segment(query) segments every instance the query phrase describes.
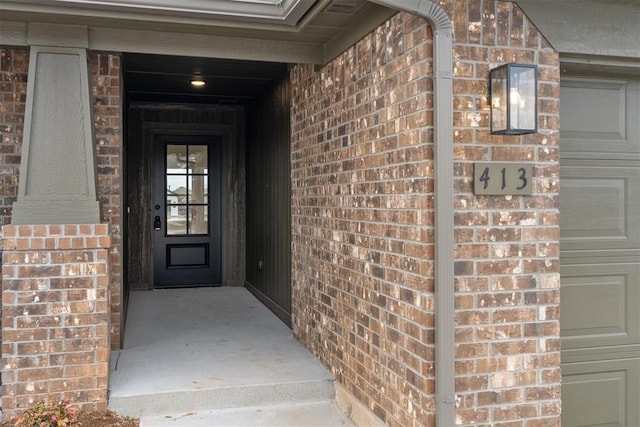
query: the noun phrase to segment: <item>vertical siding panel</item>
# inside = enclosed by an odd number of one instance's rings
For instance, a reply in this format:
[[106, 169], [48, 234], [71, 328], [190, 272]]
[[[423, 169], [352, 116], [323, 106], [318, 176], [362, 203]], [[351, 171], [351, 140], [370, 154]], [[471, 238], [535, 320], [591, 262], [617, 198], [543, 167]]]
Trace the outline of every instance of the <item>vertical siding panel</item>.
[[[247, 124], [248, 142], [247, 197], [248, 208], [247, 231], [247, 287], [279, 316], [285, 323], [290, 324], [291, 302], [290, 279], [290, 146], [289, 112], [290, 104], [290, 85], [286, 79], [265, 93], [262, 99], [249, 108]], [[261, 261], [263, 266], [262, 271], [257, 267]]]

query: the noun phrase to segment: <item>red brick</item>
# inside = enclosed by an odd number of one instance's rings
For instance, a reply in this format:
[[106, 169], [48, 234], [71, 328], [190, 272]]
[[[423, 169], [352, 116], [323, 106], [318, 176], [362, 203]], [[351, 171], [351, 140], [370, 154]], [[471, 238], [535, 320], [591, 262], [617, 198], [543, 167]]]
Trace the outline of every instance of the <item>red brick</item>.
[[[298, 212], [293, 216], [294, 332], [330, 366], [339, 366], [348, 388], [390, 425], [416, 424], [430, 416], [429, 409], [416, 416], [400, 412], [375, 392], [369, 392], [371, 380], [384, 385], [385, 381], [368, 376], [369, 367], [385, 364], [402, 378], [402, 367], [422, 365], [427, 373], [432, 360], [417, 361], [408, 335], [415, 335], [424, 317], [426, 348], [433, 346], [433, 318], [420, 316], [416, 310], [433, 310], [433, 304], [417, 307], [419, 293], [410, 291], [414, 283], [433, 290], [433, 221], [431, 211], [423, 223], [414, 209], [433, 209], [432, 129], [394, 135], [404, 128], [415, 126], [414, 118], [428, 119], [420, 125], [430, 125], [432, 98], [413, 91], [431, 90], [431, 82], [396, 87], [418, 69], [428, 72], [429, 68], [401, 50], [390, 53], [395, 59], [385, 58], [387, 67], [370, 74], [378, 40], [372, 35], [316, 74], [311, 68], [299, 66], [293, 69], [292, 162], [294, 182], [302, 184], [291, 189]], [[542, 197], [471, 197], [472, 160], [535, 161], [540, 154], [540, 135], [503, 137], [489, 135], [486, 92], [488, 71], [499, 57], [531, 62], [541, 54], [557, 67], [557, 53], [545, 53], [536, 29], [513, 3], [462, 3], [444, 5], [454, 18], [456, 68], [453, 82], [455, 94], [455, 150], [456, 261], [455, 265], [456, 309], [457, 371], [463, 374], [473, 402], [473, 370], [490, 373], [502, 369], [497, 379], [514, 385], [513, 395], [495, 401], [508, 405], [497, 419], [512, 411], [524, 413], [522, 403], [525, 386], [536, 379], [540, 368], [524, 364], [520, 353], [537, 355], [536, 340], [527, 340], [525, 334], [552, 338], [544, 346], [554, 346], [557, 333], [557, 264], [547, 259], [557, 256], [558, 227], [557, 204], [557, 149], [544, 151], [544, 159], [553, 169], [538, 174], [536, 190]], [[373, 317], [361, 317], [348, 301], [336, 306], [334, 289], [339, 289], [347, 283], [368, 281], [368, 274], [380, 281], [380, 292], [385, 298], [377, 311], [382, 322], [373, 322]], [[337, 250], [335, 261], [327, 264], [305, 248], [330, 248], [324, 236], [304, 232], [318, 228], [342, 239], [353, 232], [349, 221], [363, 221], [363, 233], [392, 239], [387, 246], [395, 256], [389, 256], [370, 239], [356, 237], [347, 251]], [[329, 211], [342, 202], [330, 193], [319, 194], [315, 189], [332, 186], [324, 178], [346, 166], [348, 172], [337, 180], [363, 205], [376, 209], [376, 216], [366, 209], [354, 209], [332, 224], [313, 214], [318, 209]], [[541, 122], [553, 136], [544, 137], [546, 146], [557, 145], [557, 71], [543, 72], [550, 84], [540, 83], [549, 117]], [[350, 79], [360, 91], [374, 83], [386, 72], [391, 73], [377, 88], [376, 96], [339, 86], [345, 78], [332, 78], [330, 90], [324, 84], [337, 68], [342, 73], [354, 72]], [[390, 34], [395, 25], [419, 34], [430, 34], [422, 22], [401, 13], [383, 26]], [[341, 90], [341, 99], [353, 114], [336, 117], [328, 110], [335, 99], [331, 94]], [[370, 352], [370, 344], [358, 338], [367, 335], [377, 338], [389, 357], [383, 362]], [[404, 165], [409, 156], [389, 151], [397, 147], [420, 148], [421, 155], [411, 156], [411, 165]], [[353, 365], [334, 354], [333, 345], [365, 363]], [[482, 421], [489, 425], [518, 425], [517, 421], [493, 419], [492, 411]], [[362, 260], [379, 251], [381, 255], [374, 269], [365, 269]], [[337, 137], [316, 125], [325, 118], [330, 128], [335, 128]], [[538, 324], [538, 309], [541, 304], [549, 305], [544, 308], [547, 321]], [[400, 185], [394, 177], [410, 178], [420, 185]], [[414, 47], [421, 45], [415, 37], [405, 33], [404, 41]], [[346, 328], [338, 331], [330, 326], [339, 319]], [[309, 288], [318, 290], [317, 295], [296, 294]], [[369, 128], [358, 131], [357, 125], [367, 119]], [[384, 138], [377, 139], [372, 129], [384, 130]], [[380, 187], [385, 196], [363, 197], [376, 193]], [[424, 395], [425, 409], [434, 402]], [[326, 330], [315, 326], [322, 317]], [[401, 378], [404, 393], [411, 390]], [[457, 411], [458, 420], [465, 418], [461, 409]], [[382, 107], [374, 117], [368, 111]], [[375, 182], [382, 178], [387, 180], [380, 186]], [[320, 273], [309, 277], [303, 271]], [[353, 333], [347, 328], [353, 318]], [[383, 96], [384, 108], [376, 99]], [[553, 380], [554, 371], [544, 377]], [[362, 255], [350, 259], [351, 252]], [[471, 418], [461, 424], [479, 421]], [[321, 342], [332, 344], [319, 348]]]
[[512, 388], [514, 389], [509, 389], [497, 391], [478, 392], [478, 406], [492, 406], [497, 404], [502, 405], [514, 403], [518, 403], [523, 401], [522, 390], [519, 388]]
[[17, 381], [21, 382], [44, 381], [48, 381], [52, 379], [59, 378], [62, 376], [62, 368], [56, 367], [54, 368], [46, 368], [26, 369], [22, 369], [17, 371]]
[[[107, 303], [109, 279], [107, 275], [107, 250], [101, 249], [96, 252], [105, 252], [104, 257], [92, 251], [67, 250], [57, 247], [50, 250], [15, 249], [5, 254], [5, 259], [29, 264], [18, 264], [14, 267], [3, 266], [3, 294], [3, 376], [8, 392], [15, 393], [15, 399], [4, 399], [7, 414], [14, 414], [21, 405], [28, 405], [38, 393], [48, 393], [50, 397], [60, 398], [64, 395], [75, 396], [80, 404], [87, 401], [89, 406], [103, 405], [106, 401], [107, 382], [109, 362], [109, 308]], [[66, 368], [78, 365], [91, 366], [92, 375], [81, 376], [71, 368], [69, 377]], [[49, 230], [59, 234], [62, 230], [57, 226], [34, 226], [39, 235]], [[81, 226], [64, 226], [64, 232], [70, 234], [77, 233]], [[87, 291], [92, 288], [97, 299], [87, 301]], [[90, 277], [78, 277], [77, 273], [87, 273]], [[22, 226], [24, 234], [31, 226]], [[42, 239], [52, 241], [45, 234]], [[68, 238], [53, 237], [64, 241]], [[63, 274], [73, 274], [69, 278]]]
[[[400, 13], [318, 73], [304, 65], [292, 69], [292, 150], [293, 182], [302, 184], [309, 176], [316, 180], [312, 186], [294, 185], [291, 192], [299, 209], [292, 219], [294, 333], [339, 374], [345, 386], [388, 425], [434, 424], [433, 384], [433, 298], [423, 293], [433, 292], [433, 152], [431, 59], [433, 34], [423, 19]], [[557, 261], [547, 265], [548, 257], [557, 257], [558, 226], [556, 174], [537, 181], [536, 194], [527, 198], [476, 197], [471, 194], [469, 162], [456, 168], [456, 208], [468, 229], [456, 231], [457, 265], [455, 285], [460, 293], [482, 292], [487, 303], [480, 316], [468, 309], [478, 294], [458, 297], [457, 321], [465, 325], [458, 347], [465, 361], [491, 360], [476, 340], [488, 340], [506, 334], [514, 341], [507, 346], [492, 344], [498, 352], [510, 354], [514, 348], [538, 354], [517, 330], [520, 322], [527, 322], [527, 329], [545, 348], [556, 349], [558, 309], [553, 290], [557, 288]], [[547, 114], [540, 117], [541, 128], [556, 133], [548, 139], [557, 146], [558, 57], [514, 4], [507, 2], [451, 2], [443, 4], [455, 23], [454, 53], [460, 64], [453, 82], [457, 93], [465, 94], [456, 105], [456, 161], [536, 158], [557, 165], [557, 150], [542, 152], [536, 137], [490, 137], [487, 126], [486, 90], [488, 70], [499, 60], [533, 61], [535, 56], [550, 67], [540, 70], [540, 90]], [[119, 180], [108, 177], [120, 163], [119, 157], [100, 147], [97, 164], [108, 166], [98, 178], [105, 224], [96, 226], [92, 237], [81, 224], [78, 230], [89, 248], [114, 246], [113, 257], [103, 251], [92, 262], [112, 262], [112, 280], [102, 275], [95, 280], [56, 278], [49, 283], [56, 289], [110, 286], [114, 303], [112, 339], [119, 336], [120, 267], [120, 200], [107, 194], [109, 184], [119, 186]], [[91, 53], [96, 116], [96, 140], [114, 148], [119, 148], [119, 57], [105, 53]], [[528, 417], [528, 407], [510, 395], [498, 411], [467, 408], [456, 411], [461, 423], [512, 426], [510, 416]], [[332, 188], [324, 179], [346, 165], [351, 169], [337, 180], [346, 189], [355, 177], [358, 183], [348, 201], [359, 203], [345, 216], [336, 208], [332, 213], [341, 219], [331, 223], [316, 215], [319, 208], [339, 207], [339, 196], [313, 194], [311, 189]], [[529, 372], [537, 372], [552, 388], [561, 381], [553, 360], [528, 360], [516, 382], [525, 381]], [[314, 235], [310, 230], [327, 230], [362, 239], [344, 245], [330, 252], [329, 237]], [[465, 376], [469, 402], [484, 395], [486, 383], [467, 380], [481, 376]], [[86, 407], [98, 407], [106, 403], [105, 389], [99, 392], [78, 391], [75, 396], [98, 401]], [[551, 425], [558, 422], [559, 401], [540, 408]], [[7, 288], [38, 289], [35, 281], [5, 280]], [[404, 43], [393, 43], [388, 50], [380, 44], [385, 34], [396, 34]], [[534, 290], [504, 302], [503, 290]], [[524, 227], [518, 217], [531, 221], [528, 211], [542, 211], [535, 224]], [[331, 263], [319, 257], [313, 247], [336, 256]], [[545, 321], [538, 325], [538, 305], [545, 303]], [[498, 210], [507, 212], [507, 220], [489, 221]], [[91, 313], [76, 316], [82, 323], [99, 319]], [[397, 389], [412, 399], [385, 397]], [[54, 249], [50, 239], [29, 245]], [[375, 287], [375, 292], [353, 291], [364, 284]], [[26, 401], [5, 399], [7, 409]], [[391, 241], [410, 240], [412, 245], [399, 247]], [[515, 393], [534, 389], [518, 383]], [[329, 89], [323, 76], [336, 75]], [[24, 55], [15, 68], [26, 71]], [[510, 260], [491, 261], [499, 252]], [[108, 350], [100, 350], [100, 360], [108, 360]], [[375, 348], [375, 340], [385, 351], [384, 358]], [[423, 344], [409, 337], [421, 333]], [[76, 266], [77, 270], [90, 274], [90, 268]], [[371, 262], [373, 254], [381, 254], [379, 261]], [[317, 126], [326, 119], [328, 130]], [[64, 317], [63, 324], [70, 325], [71, 317]], [[343, 114], [332, 114], [331, 105]], [[375, 86], [376, 94], [364, 91]], [[64, 248], [75, 245], [63, 240]], [[522, 307], [525, 300], [535, 307]], [[359, 128], [364, 118], [368, 127]], [[387, 372], [379, 377], [370, 372]], [[409, 400], [415, 411], [407, 410]], [[14, 58], [24, 51], [14, 50]], [[108, 311], [100, 302], [95, 306]], [[547, 241], [548, 248], [537, 245]]]

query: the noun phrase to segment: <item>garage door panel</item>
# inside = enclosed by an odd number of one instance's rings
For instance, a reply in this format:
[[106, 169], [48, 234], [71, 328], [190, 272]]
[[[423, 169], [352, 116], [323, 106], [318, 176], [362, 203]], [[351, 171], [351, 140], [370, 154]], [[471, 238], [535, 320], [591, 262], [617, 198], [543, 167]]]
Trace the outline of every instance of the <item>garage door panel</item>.
[[561, 335], [563, 339], [563, 350], [604, 346], [640, 344], [640, 311], [636, 309], [640, 304], [640, 285], [637, 280], [640, 275], [640, 266], [636, 263], [631, 264], [595, 264], [562, 266], [561, 271], [562, 282], [561, 293], [561, 301], [566, 302], [562, 307]]
[[569, 255], [566, 251], [592, 251], [618, 249], [640, 249], [640, 227], [634, 226], [629, 221], [637, 216], [640, 208], [640, 166], [627, 166], [618, 164], [614, 161], [597, 161], [582, 162], [575, 160], [563, 162], [561, 167], [560, 214], [561, 238], [561, 251], [565, 251], [564, 255]]
[[568, 155], [572, 152], [579, 153], [581, 157], [586, 152], [606, 153], [608, 156], [612, 153], [640, 153], [640, 126], [638, 122], [637, 112], [640, 104], [640, 95], [637, 81], [620, 79], [614, 80], [606, 79], [563, 78], [560, 96], [562, 105], [561, 124], [562, 153]]
[[563, 76], [561, 80], [560, 183], [560, 209], [561, 321], [563, 426], [640, 426], [640, 78], [632, 75], [625, 77], [620, 74], [616, 79]]
[[613, 361], [571, 364], [564, 364], [563, 369], [562, 392], [563, 400], [562, 423], [563, 427], [602, 426], [615, 426], [620, 427], [640, 425], [640, 407], [633, 396], [638, 396], [639, 390], [639, 374], [640, 362], [636, 360]]

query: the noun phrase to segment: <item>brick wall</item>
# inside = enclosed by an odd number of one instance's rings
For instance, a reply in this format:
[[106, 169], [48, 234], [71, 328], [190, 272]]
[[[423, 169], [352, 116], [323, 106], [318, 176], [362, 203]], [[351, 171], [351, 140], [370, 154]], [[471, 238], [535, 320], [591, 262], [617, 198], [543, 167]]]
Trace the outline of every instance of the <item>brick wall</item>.
[[113, 349], [119, 348], [121, 329], [122, 307], [122, 239], [121, 194], [122, 190], [121, 177], [121, 128], [122, 124], [120, 67], [121, 63], [119, 55], [101, 52], [91, 52], [90, 57], [94, 103], [93, 108], [97, 156], [96, 161], [97, 165], [98, 193], [102, 211], [102, 221], [108, 223], [110, 227], [112, 245], [110, 253], [110, 261], [111, 339]]
[[0, 131], [1, 135], [0, 146], [0, 225], [9, 223], [12, 205], [16, 200], [18, 189], [18, 179], [26, 97], [28, 65], [29, 56], [28, 51], [22, 50], [0, 49]]
[[69, 398], [86, 410], [106, 410], [110, 353], [109, 276], [109, 249], [111, 242], [107, 224], [101, 225], [7, 225], [3, 227], [2, 303], [3, 307], [2, 328], [2, 377], [3, 387], [2, 406], [5, 419], [11, 419], [38, 400]]
[[[121, 139], [121, 104], [120, 57], [116, 54], [97, 52], [90, 52], [92, 82], [92, 89], [94, 97], [94, 116], [97, 158], [98, 182], [98, 194], [102, 209], [102, 221], [110, 224], [112, 247], [110, 254], [111, 270], [110, 286], [112, 310], [112, 343], [114, 347], [119, 346], [122, 296], [121, 259], [122, 240], [121, 221]], [[0, 224], [10, 224], [11, 208], [17, 196], [20, 158], [23, 130], [29, 55], [29, 51], [25, 49], [0, 49], [0, 96], [2, 100], [0, 107], [0, 130], [3, 136], [0, 145]]]
[[[456, 390], [458, 394], [458, 423], [468, 425], [486, 425], [502, 422], [520, 426], [551, 426], [560, 424], [559, 224], [558, 201], [559, 57], [514, 3], [484, 1], [481, 8], [455, 14], [455, 44], [456, 70], [454, 108], [456, 171], [456, 302]], [[488, 129], [489, 117], [485, 95], [489, 68], [508, 62], [537, 63], [539, 75], [539, 133], [520, 137], [491, 136]], [[535, 163], [535, 195], [523, 197], [473, 197], [471, 179], [474, 160]]]
[[[434, 273], [432, 93], [432, 32], [424, 20], [401, 12], [321, 70], [299, 65], [292, 72], [292, 272], [294, 333], [333, 371], [338, 381], [388, 425], [434, 425]], [[559, 425], [560, 403], [558, 220], [558, 56], [514, 4], [509, 2], [448, 0], [441, 3], [454, 22], [455, 259], [456, 319], [456, 417], [458, 425], [503, 425], [516, 426]], [[488, 126], [487, 89], [489, 69], [514, 61], [539, 64], [540, 132], [529, 136], [491, 137]], [[518, 161], [535, 163], [535, 193], [530, 197], [476, 197], [472, 193], [473, 161]]]

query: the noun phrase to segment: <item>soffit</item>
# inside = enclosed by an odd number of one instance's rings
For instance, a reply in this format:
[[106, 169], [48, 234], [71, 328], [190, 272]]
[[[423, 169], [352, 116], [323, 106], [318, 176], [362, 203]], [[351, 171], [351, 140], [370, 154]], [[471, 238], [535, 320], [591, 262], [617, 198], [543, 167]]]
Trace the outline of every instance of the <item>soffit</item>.
[[633, 58], [640, 58], [640, 0], [518, 0], [517, 3], [540, 30], [551, 44], [562, 54], [571, 54], [594, 55]]
[[70, 15], [75, 15], [79, 14], [91, 16], [158, 15], [168, 19], [183, 17], [254, 22], [273, 22], [284, 25], [295, 26], [303, 15], [307, 13], [316, 2], [316, 0], [156, 0], [20, 0], [17, 9], [26, 10], [46, 10], [52, 13], [66, 13]]
[[[143, 40], [145, 31], [157, 38], [161, 33], [173, 38], [196, 34], [203, 43], [211, 41], [207, 37], [225, 37], [224, 42], [231, 47], [237, 39], [241, 47], [247, 45], [246, 41], [260, 41], [265, 46], [274, 46], [273, 42], [284, 42], [281, 61], [323, 63], [333, 58], [394, 14], [394, 10], [363, 0], [183, 0], [179, 2], [172, 0], [86, 0], [2, 0], [0, 4], [0, 20], [18, 22], [38, 22], [88, 26], [95, 48], [127, 51], [127, 46], [111, 46], [106, 39], [129, 39], [130, 52], [158, 52], [145, 46], [136, 46], [136, 40]], [[275, 48], [268, 55], [268, 60], [277, 60], [279, 54]], [[222, 57], [244, 58], [245, 54], [230, 55], [220, 52]], [[296, 61], [296, 51], [307, 52]]]
[[[282, 37], [288, 40], [303, 38], [306, 42], [322, 42], [354, 23], [356, 17], [362, 18], [373, 5], [365, 0], [182, 0], [178, 1], [172, 0], [3, 0], [0, 4], [0, 20], [35, 20], [73, 24], [103, 25], [118, 28], [152, 29], [156, 30], [160, 27], [165, 31], [185, 31], [206, 34], [250, 35], [274, 39]], [[598, 50], [616, 50], [625, 49], [628, 40], [634, 44], [629, 47], [633, 55], [640, 47], [640, 26], [636, 25], [640, 17], [640, 0], [518, 0], [517, 2], [555, 47], [568, 47], [582, 39], [582, 44], [595, 44]], [[623, 41], [621, 48], [614, 45], [602, 46], [613, 38]], [[605, 38], [598, 37], [604, 32]], [[608, 52], [595, 52], [602, 55]]]
[[[173, 40], [173, 53], [153, 46], [153, 40], [164, 34], [202, 36], [198, 40], [201, 46], [211, 46], [212, 37], [227, 37], [225, 44], [232, 49], [210, 52], [220, 57], [240, 59], [248, 59], [247, 51], [269, 52], [258, 59], [274, 61], [326, 63], [392, 15], [395, 11], [364, 0], [183, 0], [179, 1], [171, 0], [1, 0], [0, 5], [0, 21], [43, 22], [87, 25], [96, 49], [126, 51], [126, 46], [131, 46], [131, 52], [164, 53], [178, 54], [184, 48], [183, 39]], [[594, 55], [638, 59], [640, 52], [640, 0], [518, 0], [517, 2], [551, 44], [562, 54]], [[184, 55], [197, 56], [208, 55], [206, 47], [192, 51], [184, 50]], [[2, 37], [3, 29], [0, 25], [0, 45], [5, 40], [19, 40], [20, 36]], [[279, 52], [277, 47], [279, 42], [284, 42]], [[136, 40], [146, 40], [138, 46]]]

